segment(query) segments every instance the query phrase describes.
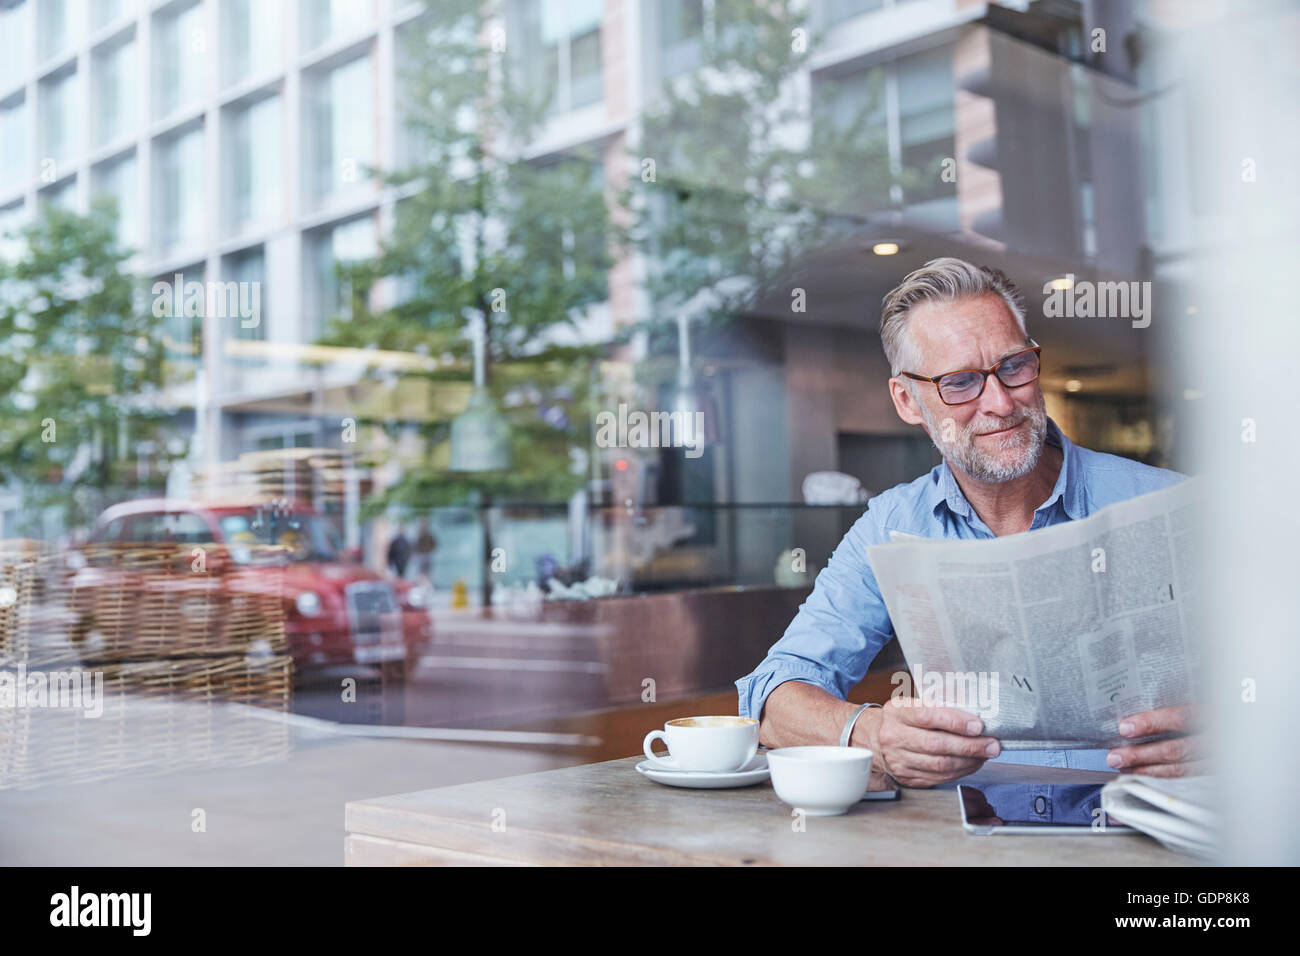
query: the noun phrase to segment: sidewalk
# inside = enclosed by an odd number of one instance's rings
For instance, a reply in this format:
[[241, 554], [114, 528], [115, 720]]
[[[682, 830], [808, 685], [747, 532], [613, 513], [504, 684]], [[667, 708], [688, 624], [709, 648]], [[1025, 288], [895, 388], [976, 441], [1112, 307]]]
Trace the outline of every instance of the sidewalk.
[[[306, 726], [291, 726], [290, 753], [283, 761], [244, 767], [218, 767], [152, 776], [121, 776], [97, 782], [0, 791], [0, 865], [83, 866], [137, 865], [342, 866], [344, 803], [353, 800], [534, 772], [585, 762], [581, 754], [489, 745], [343, 736]], [[195, 808], [206, 814], [206, 832], [192, 831]]]

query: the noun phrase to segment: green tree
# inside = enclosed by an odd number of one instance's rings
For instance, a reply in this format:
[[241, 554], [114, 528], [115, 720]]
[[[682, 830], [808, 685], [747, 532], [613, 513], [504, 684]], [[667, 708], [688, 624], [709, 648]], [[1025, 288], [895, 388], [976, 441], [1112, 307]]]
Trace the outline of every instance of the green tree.
[[[340, 270], [351, 297], [350, 316], [332, 322], [325, 340], [332, 344], [399, 350], [449, 358], [428, 372], [410, 372], [428, 379], [432, 391], [457, 396], [457, 402], [430, 402], [431, 415], [419, 425], [430, 453], [420, 467], [408, 468], [400, 482], [367, 504], [371, 511], [399, 502], [422, 506], [463, 501], [473, 491], [514, 499], [562, 500], [584, 481], [572, 466], [571, 447], [585, 447], [589, 441], [588, 385], [597, 350], [574, 335], [565, 345], [557, 332], [575, 328], [584, 308], [605, 299], [615, 237], [597, 155], [578, 149], [537, 161], [520, 153], [538, 128], [554, 90], [533, 82], [525, 67], [524, 38], [493, 35], [487, 24], [500, 5], [486, 0], [429, 0], [425, 13], [407, 33], [401, 96], [413, 161], [399, 171], [377, 175], [398, 192], [394, 226], [375, 257]], [[511, 424], [512, 467], [505, 472], [459, 475], [446, 470], [446, 444], [451, 420], [462, 406], [469, 374], [469, 324], [478, 317], [485, 322], [490, 387]], [[374, 308], [376, 283], [385, 278], [402, 293], [383, 308]]]
[[871, 211], [914, 174], [892, 173], [882, 109], [882, 84], [878, 76], [848, 96], [838, 96], [836, 80], [820, 80], [812, 95], [799, 89], [800, 76], [816, 43], [802, 5], [783, 0], [758, 3], [741, 0], [664, 0], [662, 33], [694, 53], [694, 68], [666, 78], [655, 105], [644, 116], [639, 144], [632, 144], [632, 163], [639, 168], [620, 198], [633, 215], [629, 237], [648, 262], [647, 287], [654, 310], [647, 323], [653, 358], [643, 370], [643, 380], [664, 384], [672, 374], [677, 312], [684, 310], [704, 329], [724, 325], [767, 297], [789, 304], [800, 281], [800, 259], [812, 250], [831, 245], [862, 228]]
[[23, 495], [29, 533], [37, 531], [38, 508], [58, 507], [66, 528], [94, 518], [113, 487], [123, 484], [129, 446], [143, 437], [155, 437], [166, 412], [148, 407], [140, 400], [163, 381], [163, 345], [152, 310], [137, 308], [137, 282], [124, 268], [130, 253], [116, 241], [112, 203], [97, 203], [88, 217], [48, 206], [42, 219], [22, 230], [17, 256], [0, 260], [0, 457], [0, 482]]

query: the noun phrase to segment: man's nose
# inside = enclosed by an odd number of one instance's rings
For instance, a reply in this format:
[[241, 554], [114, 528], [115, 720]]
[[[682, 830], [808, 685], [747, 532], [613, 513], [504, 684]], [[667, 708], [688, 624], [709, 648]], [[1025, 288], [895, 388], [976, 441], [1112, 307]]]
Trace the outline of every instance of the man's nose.
[[986, 386], [980, 401], [981, 410], [1000, 417], [1006, 417], [1016, 410], [1017, 405], [1010, 392], [1001, 382], [995, 374], [990, 374], [987, 379]]

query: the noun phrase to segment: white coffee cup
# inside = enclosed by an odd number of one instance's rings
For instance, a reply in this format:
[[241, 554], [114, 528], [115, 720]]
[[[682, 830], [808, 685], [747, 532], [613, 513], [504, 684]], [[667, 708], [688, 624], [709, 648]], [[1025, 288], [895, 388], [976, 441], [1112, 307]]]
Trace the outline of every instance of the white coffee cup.
[[802, 809], [808, 816], [823, 816], [843, 814], [863, 797], [868, 789], [873, 752], [865, 748], [833, 746], [800, 746], [774, 749], [767, 752], [771, 783], [779, 798], [790, 806]]
[[[693, 772], [726, 772], [739, 770], [751, 761], [756, 754], [759, 740], [759, 722], [754, 718], [734, 716], [701, 716], [674, 719], [667, 722], [662, 730], [651, 731], [644, 739], [643, 750], [646, 758], [658, 767]], [[668, 747], [669, 759], [654, 754], [652, 746], [655, 739], [662, 739]]]

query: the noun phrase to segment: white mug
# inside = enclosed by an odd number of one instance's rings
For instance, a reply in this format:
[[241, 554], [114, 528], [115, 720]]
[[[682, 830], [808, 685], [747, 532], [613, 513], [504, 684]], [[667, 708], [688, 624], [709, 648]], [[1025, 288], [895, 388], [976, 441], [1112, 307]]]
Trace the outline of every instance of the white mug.
[[[667, 722], [662, 730], [651, 731], [644, 739], [643, 750], [647, 759], [657, 766], [691, 772], [726, 772], [739, 770], [751, 761], [757, 752], [759, 740], [759, 722], [754, 718], [734, 716], [703, 716], [673, 719]], [[661, 738], [667, 745], [670, 759], [658, 756], [652, 750], [653, 741]]]

